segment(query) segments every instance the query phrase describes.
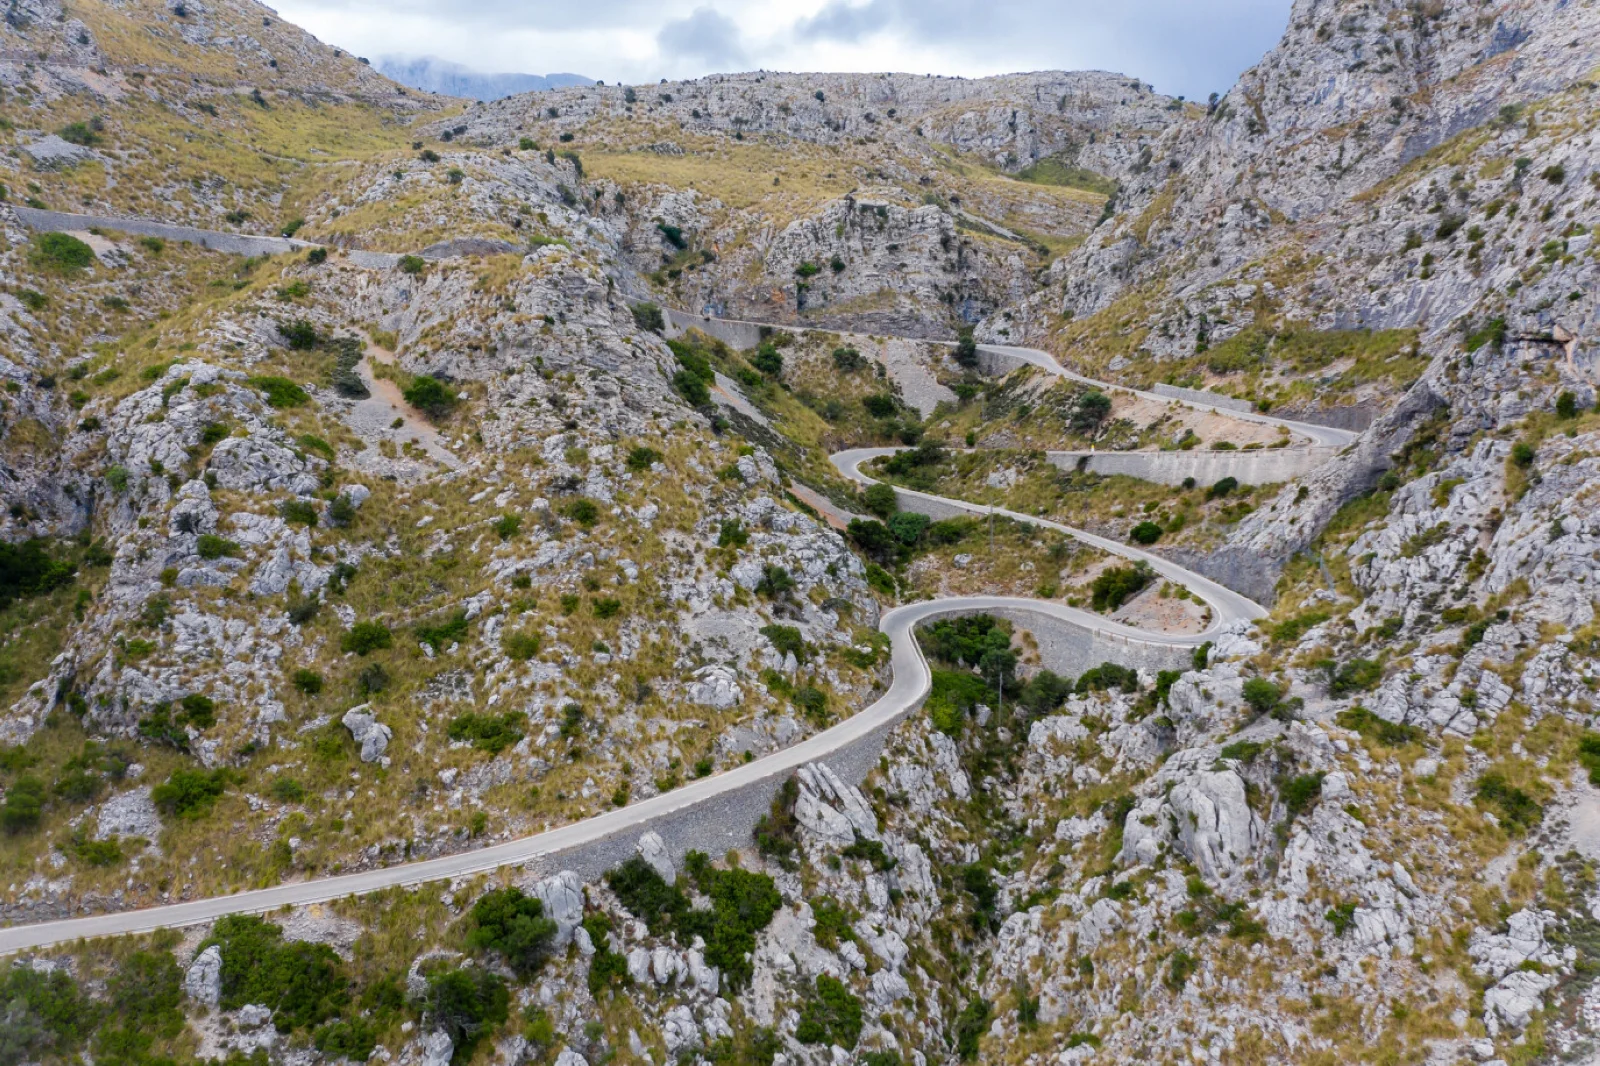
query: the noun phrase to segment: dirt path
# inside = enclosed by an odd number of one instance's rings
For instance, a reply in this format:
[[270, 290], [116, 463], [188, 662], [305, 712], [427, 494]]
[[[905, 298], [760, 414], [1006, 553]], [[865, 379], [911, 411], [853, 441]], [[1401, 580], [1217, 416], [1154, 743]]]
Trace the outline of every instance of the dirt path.
[[464, 464], [450, 450], [441, 436], [419, 411], [405, 402], [398, 386], [391, 379], [378, 377], [373, 373], [369, 359], [387, 365], [395, 365], [394, 353], [370, 343], [356, 369], [370, 396], [354, 402], [345, 419], [357, 434], [369, 441], [390, 440], [400, 447], [414, 442], [429, 458], [451, 470], [460, 470]]

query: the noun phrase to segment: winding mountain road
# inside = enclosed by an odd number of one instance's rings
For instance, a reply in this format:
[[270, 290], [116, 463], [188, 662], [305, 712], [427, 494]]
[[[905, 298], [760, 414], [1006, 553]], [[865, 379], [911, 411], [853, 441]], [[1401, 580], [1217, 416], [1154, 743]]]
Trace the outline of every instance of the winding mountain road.
[[[865, 710], [799, 743], [736, 768], [583, 821], [473, 851], [343, 875], [277, 885], [270, 888], [148, 908], [0, 928], [0, 955], [72, 941], [202, 924], [230, 914], [255, 913], [471, 875], [568, 853], [628, 834], [638, 834], [664, 818], [761, 783], [779, 780], [805, 764], [825, 760], [919, 708], [931, 685], [931, 671], [914, 635], [915, 626], [939, 615], [993, 611], [1023, 611], [1111, 637], [1125, 645], [1141, 644], [1168, 649], [1198, 647], [1230, 623], [1264, 618], [1266, 610], [1246, 597], [1157, 555], [1065, 525], [1003, 509], [993, 510], [1016, 521], [1054, 530], [1103, 550], [1146, 563], [1167, 579], [1186, 587], [1211, 607], [1210, 625], [1200, 634], [1164, 634], [1132, 628], [1094, 614], [1054, 602], [999, 596], [971, 596], [911, 604], [886, 611], [879, 625], [890, 641], [892, 681], [887, 691]], [[896, 449], [856, 449], [834, 455], [833, 462], [843, 475], [860, 485], [873, 481], [859, 470], [862, 463]], [[1062, 375], [1076, 378], [1045, 353], [1030, 349], [996, 349]], [[923, 501], [980, 515], [991, 513], [991, 508], [928, 494], [897, 490]], [[1290, 428], [1322, 443], [1345, 443], [1353, 434], [1290, 422]], [[1280, 420], [1217, 409], [1223, 415], [1282, 424]]]

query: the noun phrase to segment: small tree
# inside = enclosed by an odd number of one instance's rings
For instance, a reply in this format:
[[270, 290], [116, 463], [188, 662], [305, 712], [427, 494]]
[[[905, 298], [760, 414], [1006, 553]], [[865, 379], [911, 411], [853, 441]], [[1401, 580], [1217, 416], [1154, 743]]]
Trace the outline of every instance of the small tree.
[[1087, 434], [1097, 431], [1109, 416], [1112, 409], [1112, 400], [1097, 389], [1091, 389], [1079, 397], [1074, 406], [1069, 420], [1071, 428], [1076, 432]]
[[403, 393], [404, 399], [432, 420], [440, 420], [448, 416], [458, 402], [456, 394], [441, 381], [429, 375], [419, 375], [412, 380]]
[[972, 327], [966, 327], [960, 331], [954, 353], [956, 361], [961, 365], [969, 369], [975, 369], [979, 363], [979, 352]]
[[549, 956], [557, 931], [556, 922], [545, 916], [542, 901], [526, 895], [518, 888], [511, 887], [488, 892], [474, 904], [470, 916], [473, 927], [467, 938], [467, 946], [500, 953], [520, 978], [527, 979], [537, 972]]
[[862, 505], [868, 512], [886, 520], [897, 513], [899, 509], [897, 494], [892, 485], [879, 483], [866, 488], [861, 497]]

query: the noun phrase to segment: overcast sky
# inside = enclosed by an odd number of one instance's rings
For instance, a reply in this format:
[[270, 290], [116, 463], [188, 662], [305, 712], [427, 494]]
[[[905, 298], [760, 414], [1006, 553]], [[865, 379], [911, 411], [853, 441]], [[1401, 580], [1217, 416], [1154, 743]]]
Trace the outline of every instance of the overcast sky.
[[279, 0], [280, 13], [328, 42], [363, 55], [436, 55], [483, 72], [574, 73], [610, 82], [639, 83], [753, 69], [796, 71], [889, 71], [973, 76], [1044, 69], [1107, 69], [1153, 82], [1159, 91], [1196, 98], [1227, 89], [1277, 41], [1286, 26], [1291, 0], [789, 0], [429, 0]]

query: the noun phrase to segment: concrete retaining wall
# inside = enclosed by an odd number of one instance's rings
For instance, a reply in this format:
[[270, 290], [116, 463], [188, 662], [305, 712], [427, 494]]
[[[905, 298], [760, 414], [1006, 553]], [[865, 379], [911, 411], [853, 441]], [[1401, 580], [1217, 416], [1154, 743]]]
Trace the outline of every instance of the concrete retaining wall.
[[1192, 649], [1143, 643], [1089, 630], [1027, 609], [1008, 609], [989, 612], [1031, 632], [1037, 642], [1042, 666], [1066, 677], [1075, 677], [1106, 662], [1153, 672], [1191, 668], [1193, 659]]
[[1018, 356], [979, 345], [979, 371], [985, 376], [1002, 377], [1018, 369], [1032, 364]]
[[1227, 477], [1233, 477], [1243, 484], [1257, 485], [1276, 484], [1297, 479], [1322, 466], [1336, 454], [1336, 449], [1303, 447], [1252, 451], [1130, 452], [1049, 452], [1048, 460], [1062, 470], [1085, 470], [1102, 475], [1122, 475], [1169, 485], [1180, 485], [1190, 477], [1199, 485], [1211, 485]]
[[1251, 402], [1205, 390], [1192, 389], [1163, 384], [1156, 384], [1151, 387], [1150, 391], [1158, 395], [1188, 402], [1209, 405], [1216, 408], [1248, 414], [1256, 412], [1255, 406]]
[[150, 236], [181, 243], [186, 242], [224, 253], [250, 256], [289, 253], [311, 247], [309, 243], [286, 238], [243, 235], [147, 221], [49, 211], [13, 205], [12, 209], [23, 224], [38, 232], [67, 232], [94, 229], [109, 230], [141, 236]]
[[738, 350], [745, 350], [757, 347], [762, 341], [762, 327], [754, 323], [714, 318], [671, 309], [663, 308], [662, 312], [666, 325], [666, 337], [671, 338], [680, 337], [690, 329], [696, 329]]

